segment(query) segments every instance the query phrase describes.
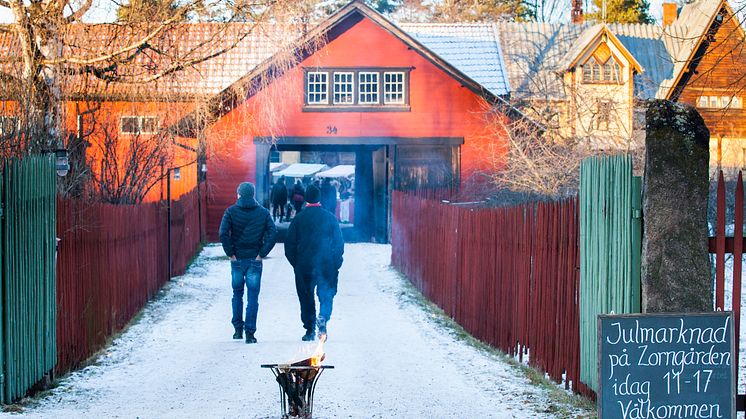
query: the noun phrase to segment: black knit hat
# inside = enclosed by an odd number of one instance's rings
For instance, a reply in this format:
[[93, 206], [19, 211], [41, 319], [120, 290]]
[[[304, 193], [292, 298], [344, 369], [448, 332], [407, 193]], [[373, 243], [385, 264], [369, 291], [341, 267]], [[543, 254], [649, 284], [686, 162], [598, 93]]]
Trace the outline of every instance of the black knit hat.
[[253, 198], [255, 193], [255, 189], [253, 184], [249, 182], [243, 182], [238, 186], [237, 191], [238, 195], [243, 198], [247, 199], [249, 198]]
[[306, 190], [305, 193], [305, 200], [310, 204], [314, 204], [319, 202], [320, 200], [320, 192], [319, 188], [313, 185], [309, 185]]

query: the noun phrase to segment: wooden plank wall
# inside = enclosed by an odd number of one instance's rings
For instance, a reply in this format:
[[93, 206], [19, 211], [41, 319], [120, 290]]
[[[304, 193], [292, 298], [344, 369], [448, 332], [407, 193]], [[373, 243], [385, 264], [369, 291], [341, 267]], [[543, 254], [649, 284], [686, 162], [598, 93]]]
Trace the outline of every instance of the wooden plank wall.
[[[122, 329], [144, 306], [168, 279], [168, 238], [167, 209], [164, 203], [151, 203], [129, 206], [118, 206], [58, 198], [57, 234], [60, 239], [57, 264], [57, 334], [58, 354], [56, 372], [61, 373], [72, 370], [105, 345], [108, 338]], [[193, 190], [172, 204], [172, 250], [174, 275], [181, 274], [197, 250], [204, 235], [205, 209], [205, 193], [203, 188]]]
[[579, 284], [578, 204], [576, 199], [552, 203], [533, 203], [505, 208], [472, 208], [448, 204], [429, 197], [395, 191], [392, 195], [392, 265], [401, 271], [420, 291], [475, 337], [546, 372], [558, 383], [562, 382], [574, 391], [591, 396], [593, 392], [579, 381], [579, 307], [577, 299]]

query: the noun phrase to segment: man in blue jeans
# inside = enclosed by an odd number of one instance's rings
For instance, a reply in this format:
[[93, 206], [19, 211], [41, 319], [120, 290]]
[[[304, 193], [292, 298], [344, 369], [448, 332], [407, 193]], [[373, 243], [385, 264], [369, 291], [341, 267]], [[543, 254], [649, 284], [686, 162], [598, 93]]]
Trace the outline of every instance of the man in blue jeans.
[[[257, 343], [255, 336], [262, 268], [262, 259], [266, 257], [274, 246], [275, 242], [276, 228], [268, 210], [258, 204], [254, 197], [255, 189], [253, 184], [249, 182], [242, 182], [237, 189], [238, 198], [237, 203], [228, 208], [225, 212], [220, 226], [219, 235], [225, 254], [230, 258], [231, 264], [233, 294], [232, 303], [232, 321], [235, 331], [232, 339], [242, 339], [244, 330], [246, 333], [245, 343]], [[245, 322], [243, 318], [243, 304], [244, 286], [247, 294]]]
[[[327, 340], [327, 325], [332, 313], [333, 299], [337, 292], [338, 272], [343, 263], [344, 243], [341, 231], [336, 216], [323, 208], [319, 202], [321, 193], [318, 187], [311, 185], [306, 189], [305, 198], [307, 204], [306, 208], [295, 216], [289, 227], [285, 241], [285, 256], [294, 268], [296, 289], [301, 309], [301, 320], [306, 332], [302, 338], [303, 342], [315, 340], [315, 331], [318, 326], [318, 339]], [[314, 295], [315, 289], [319, 302], [319, 315], [317, 319]]]

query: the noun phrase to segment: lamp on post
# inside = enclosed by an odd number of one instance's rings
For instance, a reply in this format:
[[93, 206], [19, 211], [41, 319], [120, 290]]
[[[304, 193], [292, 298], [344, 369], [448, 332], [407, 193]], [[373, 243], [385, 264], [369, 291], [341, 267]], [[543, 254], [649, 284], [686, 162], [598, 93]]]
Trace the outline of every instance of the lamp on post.
[[55, 164], [56, 172], [58, 176], [63, 177], [68, 174], [70, 169], [68, 151], [69, 150], [62, 148], [54, 150], [55, 158]]

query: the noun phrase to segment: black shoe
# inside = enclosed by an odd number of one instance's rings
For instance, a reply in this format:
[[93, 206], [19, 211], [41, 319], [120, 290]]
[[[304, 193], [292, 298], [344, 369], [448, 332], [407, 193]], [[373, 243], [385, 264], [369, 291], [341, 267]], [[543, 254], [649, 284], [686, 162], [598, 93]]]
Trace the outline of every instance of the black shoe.
[[254, 333], [250, 332], [247, 332], [246, 335], [245, 343], [248, 344], [250, 344], [257, 343], [257, 339], [254, 337]]
[[302, 337], [302, 341], [314, 341], [315, 339], [315, 334], [313, 330], [308, 330], [304, 336]]
[[236, 329], [234, 334], [233, 335], [233, 339], [238, 340], [243, 338], [243, 331], [240, 329]]

